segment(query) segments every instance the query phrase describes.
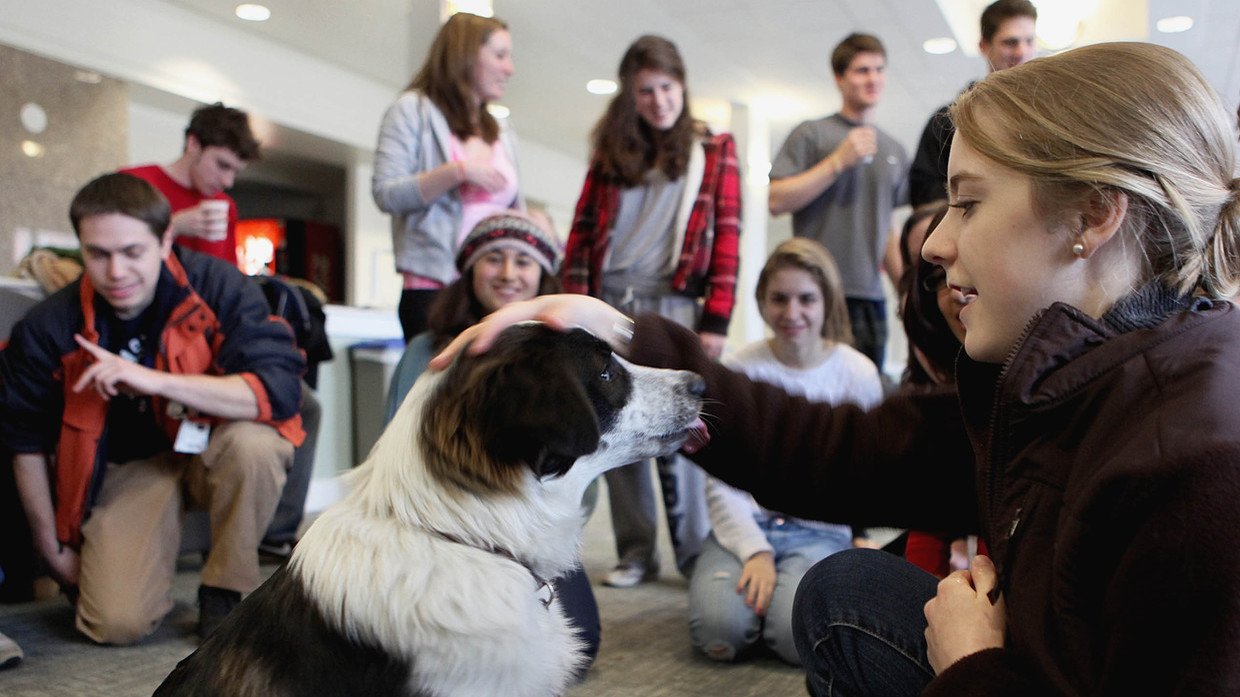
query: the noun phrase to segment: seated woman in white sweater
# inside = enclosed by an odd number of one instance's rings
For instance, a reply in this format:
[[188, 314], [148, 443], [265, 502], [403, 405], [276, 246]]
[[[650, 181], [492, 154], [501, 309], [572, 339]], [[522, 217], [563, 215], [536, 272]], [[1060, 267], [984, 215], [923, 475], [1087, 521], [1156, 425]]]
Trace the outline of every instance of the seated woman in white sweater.
[[[794, 596], [802, 576], [816, 561], [853, 545], [850, 526], [795, 519], [760, 507], [750, 495], [711, 477], [707, 483], [707, 497], [713, 532], [706, 541], [690, 581], [690, 632], [693, 645], [712, 660], [731, 661], [763, 643], [788, 664], [800, 665], [792, 637], [791, 615]], [[849, 345], [851, 336], [838, 269], [826, 248], [811, 240], [796, 237], [777, 247], [763, 268], [755, 290], [761, 314], [774, 336], [745, 346], [724, 359], [725, 363], [754, 379], [774, 384], [812, 400], [836, 403], [849, 401], [868, 407], [881, 401], [882, 389], [878, 371], [869, 359]]]

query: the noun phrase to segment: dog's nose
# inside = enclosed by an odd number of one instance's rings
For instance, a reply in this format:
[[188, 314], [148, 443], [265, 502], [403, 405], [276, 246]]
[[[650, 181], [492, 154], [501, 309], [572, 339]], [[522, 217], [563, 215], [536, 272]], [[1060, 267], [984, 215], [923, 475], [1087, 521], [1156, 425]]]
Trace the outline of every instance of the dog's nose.
[[690, 373], [686, 378], [685, 389], [692, 395], [696, 397], [701, 397], [705, 394], [706, 385], [704, 379], [700, 376], [694, 373]]

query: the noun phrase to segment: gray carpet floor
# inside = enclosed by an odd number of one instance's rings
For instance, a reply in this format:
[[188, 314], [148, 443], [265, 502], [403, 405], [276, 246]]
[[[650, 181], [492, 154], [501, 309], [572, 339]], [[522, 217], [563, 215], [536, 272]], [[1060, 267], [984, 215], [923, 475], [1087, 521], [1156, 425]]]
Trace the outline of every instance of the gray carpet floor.
[[[614, 561], [616, 554], [604, 495], [586, 527], [583, 563], [594, 584], [602, 622], [602, 643], [598, 659], [584, 681], [570, 690], [567, 697], [723, 697], [791, 697], [805, 694], [803, 673], [772, 658], [754, 658], [738, 664], [718, 664], [695, 654], [689, 643], [687, 627], [687, 581], [667, 571], [660, 580], [629, 589], [612, 589], [598, 583]], [[20, 643], [27, 658], [15, 669], [0, 671], [0, 695], [8, 697], [136, 697], [149, 695], [177, 662], [195, 649], [197, 566], [187, 556], [175, 584], [176, 607], [153, 637], [134, 647], [102, 647], [91, 644], [74, 631], [72, 608], [62, 599], [15, 605], [0, 605], [0, 630]], [[661, 543], [664, 561], [672, 558], [665, 535]]]

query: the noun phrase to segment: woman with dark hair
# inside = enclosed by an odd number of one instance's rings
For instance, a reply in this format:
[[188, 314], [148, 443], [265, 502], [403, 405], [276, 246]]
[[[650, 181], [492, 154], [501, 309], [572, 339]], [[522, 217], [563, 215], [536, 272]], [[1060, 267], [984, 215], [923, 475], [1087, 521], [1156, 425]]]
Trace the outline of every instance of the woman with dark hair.
[[[906, 222], [901, 237], [901, 250], [906, 256], [905, 272], [900, 281], [901, 318], [908, 342], [910, 356], [904, 382], [905, 388], [930, 391], [955, 382], [955, 363], [966, 333], [958, 315], [965, 305], [961, 293], [947, 285], [945, 269], [921, 258], [924, 241], [949, 211], [946, 202], [917, 208]], [[909, 529], [904, 548], [904, 557], [917, 566], [941, 578], [956, 570], [967, 569], [974, 551], [983, 554], [988, 553], [984, 543], [974, 535], [964, 535], [962, 531], [935, 531]]]
[[419, 71], [382, 120], [375, 157], [372, 193], [378, 207], [391, 216], [395, 262], [404, 282], [398, 311], [406, 341], [426, 328], [426, 311], [436, 293], [456, 278], [453, 261], [458, 243], [483, 217], [500, 210], [524, 207], [518, 187], [515, 135], [486, 109], [489, 103], [502, 97], [513, 71], [511, 37], [503, 21], [457, 12], [440, 28]]
[[955, 382], [951, 375], [965, 333], [958, 316], [963, 306], [961, 297], [948, 288], [943, 269], [921, 258], [921, 250], [925, 239], [944, 217], [948, 209], [946, 202], [915, 210], [904, 225], [901, 236], [901, 250], [905, 258], [905, 271], [900, 280], [898, 294], [901, 300], [900, 316], [909, 344], [910, 356], [904, 384], [923, 386]]
[[424, 372], [429, 359], [462, 331], [506, 304], [560, 291], [560, 284], [556, 273], [560, 261], [559, 244], [550, 230], [527, 214], [513, 210], [483, 218], [462, 242], [454, 265], [460, 275], [437, 296], [428, 311], [428, 330], [410, 339], [394, 372], [388, 394], [385, 422], [391, 419], [416, 379]]
[[[646, 34], [629, 46], [619, 66], [620, 89], [595, 128], [593, 154], [567, 243], [562, 275], [565, 291], [598, 296], [624, 312], [656, 312], [696, 331], [707, 354], [717, 358], [722, 352], [734, 303], [740, 218], [740, 181], [733, 137], [728, 134], [714, 135], [690, 114], [683, 61], [674, 43], [662, 37]], [[606, 475], [620, 562], [604, 581], [615, 587], [628, 587], [656, 577], [658, 571], [656, 495], [646, 462], [611, 470]], [[678, 569], [687, 576], [709, 530], [702, 472], [681, 457], [659, 458], [659, 478]]]

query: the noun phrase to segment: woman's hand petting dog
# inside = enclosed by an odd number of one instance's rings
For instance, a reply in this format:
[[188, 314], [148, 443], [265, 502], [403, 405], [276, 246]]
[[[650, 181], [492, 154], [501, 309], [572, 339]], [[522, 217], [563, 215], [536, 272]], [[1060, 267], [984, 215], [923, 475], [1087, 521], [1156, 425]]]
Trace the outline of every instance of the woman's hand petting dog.
[[485, 352], [504, 329], [524, 321], [540, 321], [557, 330], [564, 331], [574, 328], [581, 328], [606, 341], [616, 353], [625, 356], [628, 343], [632, 336], [632, 320], [599, 299], [579, 294], [556, 294], [540, 296], [526, 301], [509, 304], [488, 315], [480, 322], [461, 333], [439, 354], [430, 361], [429, 368], [437, 372], [447, 368], [459, 352], [468, 344], [471, 356]]

